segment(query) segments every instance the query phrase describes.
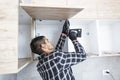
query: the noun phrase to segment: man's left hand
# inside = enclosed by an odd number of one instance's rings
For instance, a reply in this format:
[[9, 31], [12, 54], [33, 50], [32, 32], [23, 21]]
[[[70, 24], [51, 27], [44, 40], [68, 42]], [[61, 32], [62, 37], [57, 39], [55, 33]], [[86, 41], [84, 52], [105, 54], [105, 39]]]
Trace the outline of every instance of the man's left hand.
[[66, 34], [68, 37], [69, 33], [69, 27], [70, 25], [69, 20], [65, 20], [65, 24], [64, 22], [62, 33]]

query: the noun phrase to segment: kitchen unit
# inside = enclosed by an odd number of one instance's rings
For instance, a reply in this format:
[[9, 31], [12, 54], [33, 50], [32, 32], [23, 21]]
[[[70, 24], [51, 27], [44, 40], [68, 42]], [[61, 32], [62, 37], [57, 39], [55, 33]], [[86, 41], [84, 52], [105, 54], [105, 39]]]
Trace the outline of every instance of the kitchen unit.
[[[36, 33], [35, 32], [36, 19], [43, 20], [61, 20], [70, 19], [71, 24], [70, 28], [82, 28], [83, 32], [82, 34], [82, 38], [77, 39], [82, 43], [85, 48], [87, 53], [92, 56], [119, 56], [119, 51], [120, 53], [119, 46], [119, 41], [120, 41], [118, 37], [119, 32], [120, 14], [119, 15], [120, 8], [118, 5], [120, 2], [119, 0], [114, 1], [112, 0], [108, 1], [98, 0], [91, 0], [90, 2], [87, 0], [80, 0], [82, 1], [76, 0], [67, 0], [63, 1], [63, 0], [54, 2], [53, 0], [49, 1], [50, 0], [21, 0], [19, 5], [19, 1], [17, 0], [11, 3], [11, 1], [7, 0], [3, 0], [5, 1], [0, 1], [0, 6], [1, 4], [0, 11], [1, 9], [0, 20], [0, 26], [1, 24], [0, 31], [1, 35], [0, 36], [1, 37], [0, 42], [0, 70], [0, 74], [16, 73], [26, 66], [28, 64], [34, 59], [34, 55], [31, 53], [29, 45], [31, 39], [35, 37]], [[72, 51], [73, 49], [70, 41], [68, 39], [68, 51]]]

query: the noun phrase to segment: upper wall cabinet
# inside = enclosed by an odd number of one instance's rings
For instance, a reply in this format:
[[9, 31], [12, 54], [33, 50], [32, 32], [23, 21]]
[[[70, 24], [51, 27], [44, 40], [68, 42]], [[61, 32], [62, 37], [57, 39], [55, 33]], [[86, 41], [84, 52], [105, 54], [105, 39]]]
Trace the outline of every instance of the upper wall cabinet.
[[[82, 36], [80, 39], [79, 37], [77, 38], [78, 40], [83, 46], [88, 56], [93, 57], [108, 56], [120, 56], [120, 37], [117, 35], [120, 34], [120, 29], [119, 24], [120, 26], [120, 21], [119, 19], [113, 20], [101, 19], [103, 20], [90, 20], [86, 19], [88, 20], [83, 19], [85, 20], [75, 19], [71, 19], [70, 21], [71, 25], [70, 28], [72, 29], [81, 28], [82, 30]], [[72, 52], [75, 51], [73, 44], [69, 38], [68, 40], [68, 51]]]
[[[22, 69], [24, 67], [30, 62], [31, 62], [31, 52], [29, 47], [29, 43], [31, 39], [31, 30], [30, 25], [24, 24], [22, 24], [28, 21], [25, 21], [24, 20], [28, 17], [23, 16], [23, 14], [21, 14], [21, 13], [18, 8], [18, 0], [13, 1], [15, 2], [12, 2], [12, 4], [10, 0], [3, 0], [5, 1], [0, 0], [0, 35], [1, 33], [0, 38], [0, 74], [16, 73]], [[18, 21], [24, 21], [24, 22], [22, 23]], [[21, 15], [20, 17], [19, 19], [19, 15]], [[20, 13], [18, 13], [19, 11]]]
[[76, 8], [84, 8], [84, 10], [83, 10], [74, 16], [72, 16], [72, 18], [85, 19], [119, 19], [120, 17], [120, 13], [119, 15], [120, 11], [120, 8], [119, 3], [120, 5], [120, 0], [54, 0], [56, 1], [52, 0], [24, 0], [24, 2], [29, 3], [35, 4], [40, 6], [49, 7], [61, 7]]
[[42, 6], [48, 6], [48, 7], [52, 6], [57, 7], [66, 7], [66, 0], [31, 0], [31, 3], [36, 4], [38, 4]]
[[98, 19], [119, 19], [120, 17], [120, 13], [119, 15], [120, 11], [120, 5], [119, 7], [120, 3], [120, 0], [68, 0], [68, 1], [67, 5], [71, 7], [81, 7], [85, 9], [79, 14], [78, 14], [72, 18], [87, 18], [85, 19], [90, 18], [95, 19], [93, 18]]
[[102, 19], [100, 18], [104, 19], [102, 18], [113, 19], [120, 19], [120, 0], [97, 0], [97, 4], [98, 18]]
[[85, 19], [90, 18], [97, 18], [97, 13], [96, 0], [68, 0], [67, 2], [67, 6], [70, 7], [78, 7], [79, 8], [80, 7], [85, 9], [78, 14], [73, 17], [74, 18], [87, 18]]
[[24, 2], [24, 1], [19, 5], [33, 18], [47, 20], [63, 20], [68, 19], [72, 17], [82, 10], [84, 9], [79, 7], [79, 8], [74, 7], [76, 8], [72, 7], [67, 7], [66, 4], [66, 0], [56, 0], [58, 1], [50, 0], [32, 0], [29, 2]]
[[[17, 45], [18, 29], [18, 13], [17, 15], [18, 11], [17, 6], [18, 1], [16, 0], [15, 1], [11, 3], [11, 1], [9, 0], [3, 0], [5, 1], [0, 1], [0, 35], [1, 33], [0, 38], [0, 74], [3, 73], [7, 73], [10, 72], [8, 73], [16, 72], [17, 70], [18, 60], [17, 56], [18, 58], [17, 53]], [[12, 16], [13, 15], [15, 16]]]

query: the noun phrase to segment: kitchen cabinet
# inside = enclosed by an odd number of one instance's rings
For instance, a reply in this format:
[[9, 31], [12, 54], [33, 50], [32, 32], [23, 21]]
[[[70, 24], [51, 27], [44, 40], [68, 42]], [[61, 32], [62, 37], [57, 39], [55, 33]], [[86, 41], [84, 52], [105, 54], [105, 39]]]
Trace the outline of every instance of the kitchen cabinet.
[[68, 0], [67, 2], [67, 6], [70, 7], [78, 7], [79, 8], [80, 7], [85, 9], [79, 13], [72, 18], [86, 19], [91, 19], [89, 18], [96, 19], [97, 17], [97, 9], [96, 0]]
[[[70, 23], [70, 29], [77, 29], [81, 28], [82, 30], [82, 36], [80, 39], [78, 36], [78, 40], [83, 46], [84, 47], [87, 54], [87, 57], [99, 57], [116, 56], [120, 56], [120, 48], [119, 50], [120, 44], [119, 45], [120, 37], [119, 39], [118, 34], [120, 34], [119, 30], [120, 20], [118, 19], [108, 20], [110, 19], [104, 19], [100, 20], [94, 19], [69, 19]], [[35, 29], [36, 33], [35, 34], [39, 36], [40, 35], [44, 35], [53, 43], [54, 43], [53, 45], [55, 46], [59, 38], [60, 32], [61, 34], [62, 28], [64, 21], [54, 20], [44, 20], [40, 21], [39, 19], [37, 20], [35, 20], [36, 26], [36, 31]], [[74, 48], [74, 47], [70, 39], [68, 39], [66, 40], [67, 44], [66, 42], [65, 47], [66, 50], [64, 51], [68, 51], [71, 52], [75, 51]], [[56, 40], [53, 39], [55, 38]], [[56, 36], [57, 34], [58, 36]], [[51, 26], [53, 27], [50, 27]], [[49, 34], [50, 33], [52, 34]]]
[[85, 19], [119, 19], [120, 17], [120, 13], [119, 15], [120, 11], [120, 8], [119, 3], [120, 5], [120, 0], [68, 0], [67, 6], [72, 7], [80, 7], [85, 9], [79, 14], [78, 14], [72, 18]]
[[[119, 50], [120, 44], [119, 45], [120, 38], [118, 37], [118, 33], [119, 35], [120, 33], [118, 30], [120, 29], [119, 24], [120, 26], [120, 22], [119, 18], [118, 20], [91, 20], [86, 19], [88, 20], [78, 19], [71, 19], [70, 21], [71, 25], [70, 28], [72, 29], [81, 28], [82, 30], [82, 37], [77, 39], [79, 40], [78, 41], [83, 45], [88, 56], [89, 57], [97, 57], [112, 56], [120, 56], [120, 48]], [[68, 51], [72, 51], [71, 52], [75, 51], [72, 43], [69, 39], [68, 42]]]
[[[34, 19], [38, 18], [39, 19], [49, 19], [64, 20], [69, 18], [73, 16], [78, 12], [82, 10], [82, 8], [75, 8], [59, 7], [48, 7], [35, 4], [20, 4], [20, 6], [18, 5], [19, 1], [17, 0], [11, 3], [11, 1], [7, 0], [3, 0], [5, 1], [0, 1], [0, 8], [1, 12], [0, 17], [0, 34], [1, 32], [0, 38], [1, 36], [0, 43], [0, 74], [16, 73], [22, 69], [30, 63], [34, 58], [33, 56], [34, 56], [31, 52], [30, 48], [30, 44], [31, 38], [34, 38], [35, 36], [35, 24]], [[39, 12], [43, 11], [42, 12], [42, 13]], [[61, 0], [60, 2], [62, 3]], [[20, 2], [22, 2], [21, 0]], [[29, 0], [28, 2], [30, 2]], [[9, 4], [10, 3], [12, 4]], [[31, 15], [32, 14], [34, 15]]]
[[118, 20], [101, 20], [98, 22], [99, 30], [98, 29], [99, 35], [99, 44], [100, 52], [101, 54], [99, 55], [116, 55], [120, 54], [120, 48], [119, 50], [120, 45], [119, 40], [120, 42], [120, 37], [119, 39], [118, 35], [120, 32], [119, 33], [120, 26], [119, 28], [120, 22], [119, 18]]
[[120, 13], [119, 15], [120, 8], [119, 3], [120, 5], [120, 0], [60, 0], [56, 1], [50, 0], [32, 0], [28, 2], [31, 3], [38, 5], [36, 4], [38, 4], [42, 6], [51, 7], [64, 7], [79, 8], [83, 8], [85, 9], [81, 11], [81, 12], [71, 18], [86, 19], [119, 19], [120, 17]]
[[[32, 30], [32, 35], [35, 36], [35, 31], [34, 33], [35, 25], [36, 25], [35, 22], [36, 19], [43, 20], [65, 20], [70, 18], [77, 14], [79, 12], [83, 10], [83, 8], [80, 8], [66, 7], [63, 6], [61, 7], [56, 6], [58, 7], [50, 6], [48, 6], [44, 5], [44, 6], [40, 4], [33, 3], [29, 2], [31, 3], [20, 3], [20, 7], [26, 11], [28, 15], [33, 19], [31, 19], [32, 25], [31, 23], [32, 28], [31, 26]], [[34, 60], [34, 55], [32, 55], [32, 56]]]
[[120, 0], [97, 0], [97, 10], [98, 18], [101, 19], [120, 19], [120, 13], [119, 15], [120, 11], [120, 8], [119, 3], [120, 5]]
[[[17, 71], [18, 60], [17, 55], [18, 55], [17, 52], [17, 45], [18, 47], [17, 43], [18, 37], [17, 39], [18, 35], [18, 13], [17, 15], [18, 11], [17, 7], [18, 3], [17, 5], [18, 1], [17, 0], [12, 3], [10, 2], [12, 1], [6, 0], [2, 1], [0, 1], [0, 11], [1, 9], [0, 18], [0, 35], [1, 33], [0, 38], [0, 73], [15, 72]], [[13, 14], [14, 16], [14, 17], [12, 16]], [[9, 4], [10, 3], [12, 4]]]
[[44, 20], [64, 20], [72, 17], [82, 10], [84, 9], [82, 8], [72, 8], [68, 7], [70, 8], [66, 7], [52, 7], [54, 6], [50, 7], [52, 6], [48, 7], [35, 4], [29, 4], [21, 3], [20, 5], [32, 18]]
[[74, 16], [78, 13], [80, 13], [83, 9], [83, 8], [71, 6], [67, 6], [68, 1], [66, 0], [55, 0], [57, 1], [51, 0], [32, 0], [28, 1], [26, 0], [22, 0], [20, 4], [20, 5], [32, 18], [44, 20], [64, 20], [70, 18]]
[[31, 3], [34, 4], [38, 4], [42, 6], [51, 7], [49, 6], [58, 7], [66, 7], [66, 2], [68, 1], [64, 0], [31, 0], [30, 4]]
[[[119, 4], [119, 0], [114, 1], [112, 0], [108, 1], [93, 0], [89, 1], [85, 0], [71, 0], [63, 1], [63, 0], [54, 2], [53, 0], [51, 2], [47, 0], [41, 1], [43, 0], [38, 1], [38, 2], [34, 0], [32, 2], [30, 1], [25, 2], [20, 4], [20, 9], [19, 7], [18, 0], [15, 1], [11, 3], [11, 1], [7, 0], [3, 0], [5, 1], [0, 1], [0, 12], [1, 10], [0, 19], [0, 45], [0, 74], [16, 73], [26, 66], [27, 65], [33, 60], [34, 56], [31, 52], [29, 44], [31, 40], [31, 38], [35, 37], [35, 24], [34, 19], [47, 20], [63, 20], [72, 18], [70, 24], [71, 22], [71, 28], [81, 28], [83, 29], [83, 33], [82, 38], [79, 38], [79, 39], [85, 47], [86, 50], [89, 55], [94, 54], [97, 56], [115, 56], [116, 54], [118, 57], [120, 52], [119, 47], [119, 42], [120, 40], [118, 36], [119, 32], [119, 27], [120, 19], [119, 21], [120, 15], [119, 13], [120, 9]], [[68, 39], [68, 51], [72, 51], [72, 49], [70, 41]], [[119, 20], [97, 20], [97, 18], [104, 19], [106, 18], [115, 19], [117, 18]], [[79, 18], [77, 19], [73, 20], [75, 19], [73, 18]], [[95, 19], [93, 20], [89, 20], [90, 19]], [[89, 19], [88, 20], [84, 20], [85, 19]], [[83, 20], [79, 20], [82, 19], [84, 19]], [[84, 10], [82, 9], [85, 8]], [[23, 14], [20, 13], [22, 12]]]
[[[26, 66], [30, 61], [31, 63], [31, 52], [27, 52], [30, 51], [26, 49], [29, 49], [28, 41], [32, 40], [31, 39], [30, 30], [31, 32], [30, 28], [29, 30], [30, 26], [28, 28], [20, 29], [19, 21], [19, 17], [18, 12], [19, 12], [18, 5], [18, 0], [16, 0], [11, 3], [11, 1], [9, 0], [3, 0], [5, 1], [0, 1], [0, 12], [1, 10], [0, 17], [0, 35], [1, 33], [0, 38], [0, 74], [16, 73]], [[20, 56], [22, 54], [29, 54], [29, 56], [25, 56], [17, 57]], [[24, 47], [25, 49], [22, 48], [23, 44], [26, 47]], [[25, 30], [29, 31], [27, 32], [29, 33], [25, 33]], [[29, 40], [25, 38], [28, 38], [29, 36]], [[21, 35], [23, 36], [20, 36]], [[24, 51], [21, 51], [22, 50]]]

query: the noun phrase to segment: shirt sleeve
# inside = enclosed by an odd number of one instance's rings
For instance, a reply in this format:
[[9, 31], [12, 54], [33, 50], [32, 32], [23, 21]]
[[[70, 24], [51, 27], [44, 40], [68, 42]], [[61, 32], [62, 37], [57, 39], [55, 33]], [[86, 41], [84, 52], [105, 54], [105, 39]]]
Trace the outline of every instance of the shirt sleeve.
[[84, 61], [86, 58], [86, 54], [84, 49], [81, 44], [77, 41], [76, 41], [74, 42], [73, 43], [73, 44], [75, 48], [75, 51], [77, 52], [66, 52], [62, 53], [61, 62], [65, 69], [66, 68], [67, 68], [80, 62]]
[[57, 44], [55, 48], [55, 50], [60, 51], [62, 51], [63, 47], [64, 47], [66, 36], [62, 34], [61, 34]]

